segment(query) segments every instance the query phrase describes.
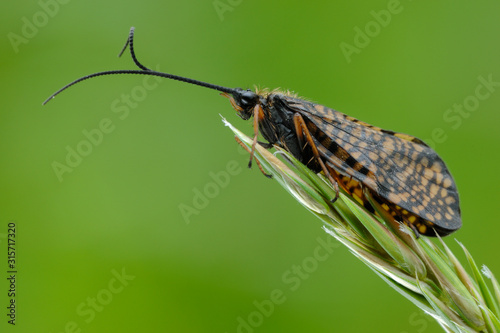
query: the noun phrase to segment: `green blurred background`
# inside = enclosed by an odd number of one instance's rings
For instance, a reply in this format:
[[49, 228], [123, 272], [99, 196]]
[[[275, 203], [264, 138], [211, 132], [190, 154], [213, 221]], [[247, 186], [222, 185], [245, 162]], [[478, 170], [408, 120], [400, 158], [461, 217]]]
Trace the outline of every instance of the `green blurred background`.
[[[165, 80], [160, 84], [135, 76], [118, 76], [94, 79], [70, 89], [42, 108], [41, 102], [61, 86], [85, 74], [103, 70], [135, 68], [128, 54], [119, 60], [116, 56], [126, 39], [130, 26], [135, 26], [137, 55], [146, 66], [231, 87], [282, 87], [373, 124], [436, 142], [436, 149], [451, 169], [461, 194], [464, 227], [446, 240], [459, 253], [454, 237], [465, 244], [478, 262], [500, 274], [498, 235], [500, 228], [495, 210], [499, 201], [500, 87], [479, 88], [483, 100], [474, 97], [481, 77], [500, 83], [499, 6], [498, 1], [407, 1], [305, 2], [265, 1], [94, 1], [44, 0], [40, 1], [4, 2], [0, 5], [1, 49], [0, 172], [1, 310], [0, 332], [13, 328], [7, 324], [6, 236], [9, 220], [17, 223], [17, 332], [332, 332], [441, 332], [438, 325], [384, 283], [342, 247], [333, 244], [327, 258], [298, 279], [292, 268], [310, 262], [316, 248], [328, 239], [319, 221], [292, 199], [278, 184], [262, 176], [257, 168], [247, 170], [248, 154], [242, 154], [229, 130], [223, 126], [219, 113], [248, 134], [252, 127], [238, 118], [226, 99], [209, 90]], [[58, 179], [53, 163], [67, 164], [68, 149], [92, 150]], [[211, 197], [194, 208], [195, 192], [208, 189]], [[273, 290], [282, 291], [281, 304], [265, 308]], [[214, 185], [213, 174], [227, 173], [228, 167], [233, 174], [220, 185]], [[452, 105], [465, 103], [470, 112], [456, 113]], [[355, 35], [358, 28], [369, 31], [369, 40]], [[188, 206], [197, 210], [187, 218], [180, 211]], [[88, 146], [85, 133], [94, 133], [95, 144]], [[347, 56], [341, 49], [349, 44], [353, 53]], [[101, 139], [95, 130], [101, 126], [106, 130]], [[129, 106], [122, 101], [124, 94], [132, 97]], [[390, 20], [383, 13], [393, 9]]]

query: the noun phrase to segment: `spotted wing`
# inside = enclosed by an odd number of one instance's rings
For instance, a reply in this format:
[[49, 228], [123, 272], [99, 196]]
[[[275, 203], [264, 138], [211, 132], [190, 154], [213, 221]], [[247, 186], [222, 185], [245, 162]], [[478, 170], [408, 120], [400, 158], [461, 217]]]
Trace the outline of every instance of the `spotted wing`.
[[435, 151], [417, 138], [404, 134], [380, 129], [324, 106], [289, 97], [283, 96], [290, 110], [300, 113], [306, 122], [308, 128], [314, 138], [319, 151], [327, 164], [342, 174], [350, 176], [359, 181], [385, 199], [445, 229], [456, 230], [461, 226], [459, 199], [455, 183], [445, 164]]

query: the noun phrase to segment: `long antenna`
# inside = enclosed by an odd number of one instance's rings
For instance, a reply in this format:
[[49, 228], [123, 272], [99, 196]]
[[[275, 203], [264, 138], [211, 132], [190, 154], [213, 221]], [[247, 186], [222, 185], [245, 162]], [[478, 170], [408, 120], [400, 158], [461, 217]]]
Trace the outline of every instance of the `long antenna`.
[[56, 96], [73, 85], [91, 78], [107, 75], [118, 74], [134, 74], [156, 76], [188, 83], [231, 94], [237, 93], [236, 89], [229, 88], [213, 84], [172, 74], [155, 71], [144, 66], [138, 61], [133, 48], [134, 27], [132, 27], [126, 43], [119, 55], [120, 57], [129, 45], [131, 56], [134, 62], [141, 70], [115, 70], [99, 72], [84, 76], [66, 85], [57, 91], [44, 101], [43, 106]]

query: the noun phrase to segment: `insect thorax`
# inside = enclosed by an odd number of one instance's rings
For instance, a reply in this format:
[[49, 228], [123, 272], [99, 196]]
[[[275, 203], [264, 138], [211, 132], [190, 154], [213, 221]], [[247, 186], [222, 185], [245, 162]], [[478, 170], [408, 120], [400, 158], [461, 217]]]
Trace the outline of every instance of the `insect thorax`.
[[304, 155], [309, 155], [307, 150], [305, 151], [300, 147], [293, 119], [295, 113], [283, 99], [284, 94], [276, 93], [270, 93], [265, 100], [265, 104], [262, 105], [265, 116], [259, 123], [259, 128], [262, 135], [269, 143], [278, 145], [291, 153], [295, 157], [302, 162], [308, 157]]

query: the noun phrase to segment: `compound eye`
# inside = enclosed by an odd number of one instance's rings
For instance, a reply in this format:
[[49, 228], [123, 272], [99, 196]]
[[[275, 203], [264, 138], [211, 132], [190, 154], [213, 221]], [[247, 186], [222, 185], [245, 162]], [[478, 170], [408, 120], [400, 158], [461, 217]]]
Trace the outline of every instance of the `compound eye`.
[[241, 106], [245, 109], [249, 107], [253, 107], [258, 101], [258, 97], [256, 93], [250, 90], [245, 90], [241, 95]]

